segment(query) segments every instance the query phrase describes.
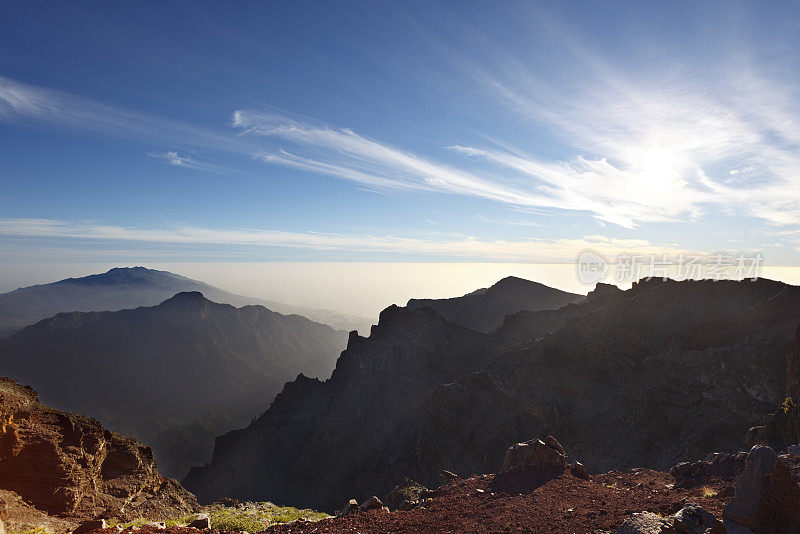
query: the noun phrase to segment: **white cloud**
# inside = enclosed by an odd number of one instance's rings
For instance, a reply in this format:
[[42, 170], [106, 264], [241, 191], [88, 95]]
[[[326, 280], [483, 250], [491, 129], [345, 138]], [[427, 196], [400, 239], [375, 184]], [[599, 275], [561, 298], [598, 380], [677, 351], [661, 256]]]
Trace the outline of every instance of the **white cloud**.
[[510, 51], [490, 44], [493, 61], [483, 62], [455, 53], [455, 63], [516, 116], [538, 128], [547, 128], [573, 155], [561, 162], [546, 161], [534, 155], [521, 155], [519, 151], [478, 147], [458, 147], [464, 152], [509, 169], [518, 170], [554, 188], [553, 194], [580, 209], [588, 209], [600, 220], [630, 226], [640, 222], [676, 220], [713, 210], [732, 215], [754, 216], [776, 225], [800, 225], [800, 90], [795, 73], [784, 65], [771, 70], [762, 62], [757, 66], [731, 46], [716, 64], [692, 65], [691, 59], [674, 57], [674, 48], [642, 65], [627, 57], [624, 67], [614, 65], [575, 39], [575, 34], [550, 21], [535, 30], [545, 36], [538, 50], [563, 66], [555, 83]]
[[278, 231], [271, 230], [210, 228], [185, 226], [146, 228], [41, 219], [0, 219], [0, 236], [12, 236], [28, 238], [54, 238], [59, 240], [90, 241], [136, 242], [160, 244], [229, 245], [244, 247], [284, 247], [323, 251], [368, 252], [387, 252], [405, 255], [422, 255], [434, 258], [465, 258], [500, 261], [553, 262], [572, 263], [581, 251], [589, 249], [609, 257], [625, 253], [654, 254], [686, 252], [673, 245], [657, 245], [641, 239], [619, 239], [598, 235], [593, 235], [577, 238], [502, 240], [484, 240], [473, 237], [451, 236], [420, 237], [389, 235], [365, 235]]
[[296, 121], [281, 115], [242, 110], [237, 110], [233, 116], [233, 125], [242, 129], [245, 134], [263, 136], [291, 143], [299, 149], [311, 150], [316, 155], [312, 158], [294, 155], [282, 150], [276, 154], [262, 154], [261, 158], [267, 162], [299, 167], [379, 187], [395, 187], [445, 191], [482, 197], [506, 203], [525, 206], [538, 206], [548, 203], [548, 199], [533, 192], [519, 190], [509, 184], [500, 183], [461, 169], [433, 161], [386, 144], [366, 138], [348, 129], [335, 129]]

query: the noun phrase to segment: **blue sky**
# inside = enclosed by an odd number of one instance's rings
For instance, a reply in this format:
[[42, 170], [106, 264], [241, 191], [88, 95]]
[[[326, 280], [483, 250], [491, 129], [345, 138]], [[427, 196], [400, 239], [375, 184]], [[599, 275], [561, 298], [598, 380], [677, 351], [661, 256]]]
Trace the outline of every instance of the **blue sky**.
[[0, 3], [0, 250], [5, 262], [356, 261], [460, 261], [570, 263], [586, 248], [611, 256], [622, 252], [659, 253], [761, 252], [772, 265], [800, 266], [800, 31], [800, 9], [783, 3], [679, 2], [27, 2]]

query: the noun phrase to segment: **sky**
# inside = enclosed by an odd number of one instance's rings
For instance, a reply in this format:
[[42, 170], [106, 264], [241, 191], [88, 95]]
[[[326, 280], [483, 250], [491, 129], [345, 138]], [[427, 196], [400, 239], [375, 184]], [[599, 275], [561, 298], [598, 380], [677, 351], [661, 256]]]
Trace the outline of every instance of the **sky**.
[[[271, 272], [292, 272], [305, 263], [315, 278], [357, 291], [369, 265], [462, 263], [452, 271], [467, 272], [467, 265], [561, 265], [570, 274], [580, 253], [589, 249], [612, 261], [619, 255], [760, 254], [772, 268], [800, 267], [800, 6], [776, 2], [175, 2], [5, 2], [0, 11], [0, 291], [90, 270], [86, 265], [177, 265], [238, 288], [253, 266], [272, 262]], [[423, 268], [409, 287], [414, 296], [434, 296], [443, 282], [426, 282]], [[258, 294], [270, 298], [287, 287], [260, 281]], [[359, 265], [348, 274], [331, 275], [335, 263]], [[563, 277], [541, 280], [570, 289], [575, 284]], [[465, 290], [480, 277], [456, 275]]]

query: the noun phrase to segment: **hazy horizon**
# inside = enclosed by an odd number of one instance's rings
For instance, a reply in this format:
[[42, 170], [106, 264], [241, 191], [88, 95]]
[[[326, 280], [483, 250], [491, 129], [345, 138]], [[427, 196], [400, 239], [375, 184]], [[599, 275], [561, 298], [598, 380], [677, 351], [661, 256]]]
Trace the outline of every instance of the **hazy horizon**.
[[[106, 272], [109, 268], [139, 266], [171, 272], [207, 283], [237, 294], [299, 306], [339, 311], [376, 320], [379, 311], [392, 304], [405, 305], [409, 298], [443, 298], [459, 296], [483, 287], [487, 287], [507, 276], [517, 276], [569, 292], [585, 294], [595, 286], [581, 282], [576, 273], [576, 264], [464, 263], [425, 263], [229, 262], [167, 263], [145, 262], [140, 263], [47, 263], [3, 264], [0, 274], [0, 294], [22, 287]], [[762, 268], [760, 276], [796, 285], [800, 284], [800, 268], [767, 265]], [[611, 273], [602, 280], [625, 288], [631, 285], [618, 280]], [[673, 269], [669, 274], [674, 279], [676, 274]]]

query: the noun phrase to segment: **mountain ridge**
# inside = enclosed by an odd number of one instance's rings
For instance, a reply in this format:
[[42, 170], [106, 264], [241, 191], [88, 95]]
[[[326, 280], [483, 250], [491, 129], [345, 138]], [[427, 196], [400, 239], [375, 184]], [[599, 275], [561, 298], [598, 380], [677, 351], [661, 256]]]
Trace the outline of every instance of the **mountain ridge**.
[[407, 304], [408, 308], [430, 307], [452, 321], [480, 332], [488, 332], [501, 326], [506, 316], [521, 311], [536, 311], [560, 308], [568, 304], [583, 302], [585, 296], [559, 290], [540, 283], [509, 275], [487, 288], [482, 288], [458, 297], [439, 299], [410, 299]]
[[202, 461], [211, 451], [213, 435], [246, 423], [274, 397], [284, 383], [302, 371], [313, 376], [328, 377], [347, 334], [297, 315], [283, 315], [258, 305], [238, 308], [208, 300], [200, 292], [182, 292], [154, 306], [115, 311], [63, 313], [37, 323], [0, 342], [0, 364], [7, 375], [36, 387], [47, 402], [63, 409], [92, 415], [111, 427], [153, 445], [159, 465], [171, 476], [181, 476], [191, 463]]
[[137, 266], [133, 267], [114, 267], [107, 272], [19, 288], [0, 295], [0, 337], [7, 337], [29, 325], [62, 312], [81, 311], [115, 311], [143, 306], [153, 306], [182, 291], [198, 291], [215, 301], [237, 306], [250, 305], [261, 305], [273, 311], [287, 315], [301, 315], [339, 330], [358, 330], [367, 331], [371, 320], [335, 311], [296, 306], [279, 302], [237, 295], [200, 281], [194, 280], [174, 273]]
[[333, 509], [352, 496], [382, 495], [406, 477], [434, 487], [443, 468], [463, 476], [496, 470], [506, 446], [534, 435], [558, 434], [591, 471], [636, 467], [663, 468], [716, 451], [739, 450], [749, 429], [775, 410], [786, 394], [786, 352], [800, 318], [800, 288], [766, 280], [757, 282], [641, 281], [625, 292], [601, 287], [581, 303], [556, 309], [510, 313], [501, 327], [484, 334], [449, 321], [430, 308], [387, 308], [369, 337], [352, 336], [330, 379], [323, 382], [303, 379], [287, 384], [273, 405], [248, 427], [219, 438], [210, 465], [194, 468], [183, 483], [203, 501], [226, 495], [242, 499], [270, 499], [320, 509]]

